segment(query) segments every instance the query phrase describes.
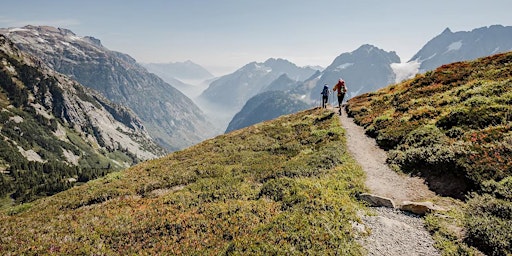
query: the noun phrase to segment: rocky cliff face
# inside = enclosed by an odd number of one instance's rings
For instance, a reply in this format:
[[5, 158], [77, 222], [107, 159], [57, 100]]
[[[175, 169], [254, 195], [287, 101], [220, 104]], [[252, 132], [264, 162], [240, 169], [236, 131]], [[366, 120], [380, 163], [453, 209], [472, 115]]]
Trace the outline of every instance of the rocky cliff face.
[[81, 37], [66, 29], [47, 27], [26, 26], [18, 29], [5, 29], [1, 31], [21, 49], [38, 57], [51, 68], [61, 73], [68, 75], [82, 84], [99, 92], [110, 100], [121, 105], [128, 106], [142, 121], [150, 135], [161, 145], [170, 150], [177, 150], [193, 144], [212, 136], [215, 132], [199, 108], [188, 98], [179, 91], [155, 75], [150, 73], [127, 54], [112, 51], [102, 46], [100, 40], [90, 37]]
[[37, 161], [42, 162], [57, 161], [79, 166], [83, 164], [92, 167], [95, 163], [89, 162], [91, 155], [96, 155], [98, 159], [107, 160], [106, 166], [97, 166], [93, 168], [103, 168], [110, 166], [126, 167], [136, 162], [153, 158], [163, 154], [164, 150], [152, 140], [139, 119], [128, 109], [112, 103], [97, 93], [68, 78], [50, 69], [40, 60], [22, 52], [6, 37], [0, 34], [0, 99], [2, 124], [0, 132], [3, 138], [4, 148], [0, 154], [0, 162], [7, 165], [14, 165], [5, 152], [11, 152], [7, 148], [20, 152], [27, 161]]

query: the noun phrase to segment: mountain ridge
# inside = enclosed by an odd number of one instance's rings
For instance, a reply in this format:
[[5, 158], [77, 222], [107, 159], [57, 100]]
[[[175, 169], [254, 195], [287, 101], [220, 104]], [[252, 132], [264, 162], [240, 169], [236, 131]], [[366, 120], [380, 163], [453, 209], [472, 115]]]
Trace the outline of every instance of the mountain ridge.
[[450, 28], [446, 28], [442, 33], [427, 42], [408, 62], [417, 62], [421, 63], [419, 72], [422, 73], [436, 68], [442, 65], [458, 61], [465, 61], [492, 55], [497, 53], [511, 51], [512, 49], [512, 26], [492, 25], [492, 26], [476, 28], [470, 31], [462, 31], [452, 32]]

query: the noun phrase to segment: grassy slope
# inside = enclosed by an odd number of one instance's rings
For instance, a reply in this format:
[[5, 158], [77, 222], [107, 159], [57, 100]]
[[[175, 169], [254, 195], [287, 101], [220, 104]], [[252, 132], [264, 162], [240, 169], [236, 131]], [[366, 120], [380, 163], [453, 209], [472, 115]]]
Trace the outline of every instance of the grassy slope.
[[[512, 254], [512, 232], [509, 228], [512, 224], [512, 166], [512, 52], [488, 57], [469, 62], [460, 62], [442, 66], [434, 71], [419, 75], [413, 79], [350, 100], [347, 107], [349, 114], [354, 116], [356, 122], [365, 127], [368, 134], [375, 137], [379, 145], [389, 150], [389, 161], [396, 169], [425, 176], [431, 188], [442, 194], [465, 198], [468, 191], [478, 191], [471, 195], [463, 214], [456, 216], [456, 221], [464, 225], [466, 233], [465, 241], [492, 255]], [[431, 226], [435, 232], [446, 230], [435, 220], [429, 219]], [[456, 236], [449, 234], [448, 239], [457, 240]]]
[[45, 199], [15, 207], [0, 216], [0, 250], [12, 254], [35, 253], [44, 254], [49, 252], [100, 254], [210, 254], [282, 254], [361, 255], [361, 248], [355, 241], [350, 221], [357, 221], [356, 212], [361, 206], [355, 200], [353, 195], [364, 190], [364, 173], [346, 151], [343, 131], [336, 116], [332, 112], [316, 109], [288, 116], [227, 134], [156, 160], [145, 162], [122, 172], [115, 173]]

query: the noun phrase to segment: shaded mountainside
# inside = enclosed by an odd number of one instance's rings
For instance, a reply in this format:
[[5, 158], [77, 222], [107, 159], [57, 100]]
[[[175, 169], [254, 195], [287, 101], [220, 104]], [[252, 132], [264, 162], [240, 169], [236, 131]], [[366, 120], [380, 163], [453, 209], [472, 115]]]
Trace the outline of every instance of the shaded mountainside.
[[310, 108], [311, 106], [303, 101], [296, 98], [284, 91], [270, 91], [261, 93], [249, 99], [240, 112], [235, 115], [227, 127], [226, 132], [228, 132], [239, 129], [264, 121], [273, 119], [286, 114], [295, 113]]
[[95, 89], [111, 101], [128, 107], [134, 111], [143, 122], [150, 135], [161, 145], [170, 150], [177, 150], [201, 141], [214, 135], [216, 131], [212, 127], [201, 111], [192, 101], [179, 91], [155, 75], [150, 73], [127, 54], [112, 51], [102, 46], [100, 40], [90, 37], [80, 37], [68, 30], [59, 28], [27, 26], [22, 28], [10, 29], [5, 29], [1, 32], [16, 43], [21, 49], [42, 59], [44, 63], [59, 72], [70, 76], [85, 86]]
[[62, 190], [72, 185], [69, 179], [84, 181], [118, 169], [125, 168], [142, 160], [147, 160], [163, 154], [164, 150], [153, 142], [139, 119], [127, 109], [111, 103], [97, 93], [58, 73], [44, 66], [40, 60], [23, 53], [8, 39], [0, 35], [0, 149], [0, 197], [14, 192], [12, 197], [19, 201], [26, 201]]
[[362, 209], [353, 196], [363, 190], [363, 172], [348, 154], [344, 144], [344, 134], [337, 116], [328, 110], [314, 109], [287, 116], [226, 134], [156, 160], [148, 161], [131, 168], [88, 183], [48, 198], [14, 208], [0, 215], [1, 249], [9, 254], [98, 254], [207, 255], [230, 254], [281, 255], [289, 253], [323, 255], [363, 255], [362, 249], [355, 239], [356, 233], [351, 225], [358, 220], [356, 213]]
[[419, 70], [422, 73], [436, 68], [444, 64], [460, 61], [466, 61], [494, 54], [506, 52], [512, 50], [512, 27], [508, 26], [506, 27], [499, 25], [492, 25], [494, 26], [478, 28], [471, 31], [464, 31], [452, 32], [449, 28], [445, 29], [442, 33], [431, 40], [416, 54], [413, 56], [409, 62], [415, 61], [421, 63]]
[[463, 222], [466, 227], [464, 241], [491, 255], [504, 255], [512, 253], [512, 233], [509, 228], [512, 223], [512, 133], [512, 52], [508, 52], [468, 62], [460, 62], [442, 66], [405, 82], [353, 98], [348, 102], [347, 110], [357, 123], [365, 127], [367, 134], [375, 137], [378, 144], [389, 151], [388, 162], [401, 171], [425, 177], [429, 186], [434, 190], [441, 194], [464, 198], [472, 191], [478, 192], [470, 194]]

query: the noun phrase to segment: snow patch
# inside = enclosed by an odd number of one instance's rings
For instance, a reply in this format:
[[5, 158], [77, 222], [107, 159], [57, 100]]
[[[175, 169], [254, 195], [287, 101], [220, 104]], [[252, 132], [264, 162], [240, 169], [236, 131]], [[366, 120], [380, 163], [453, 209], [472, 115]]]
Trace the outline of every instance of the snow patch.
[[458, 42], [454, 42], [449, 45], [447, 50], [446, 52], [459, 50], [462, 46], [462, 41], [456, 41]]
[[403, 63], [393, 63], [390, 65], [392, 69], [395, 74], [395, 83], [397, 83], [402, 82], [402, 81], [413, 77], [419, 72], [420, 62], [416, 61], [409, 61], [411, 62]]
[[415, 60], [412, 61], [415, 61], [420, 62], [420, 63], [431, 59], [435, 57], [437, 54], [438, 53], [434, 53], [434, 54], [430, 56], [427, 58], [423, 59], [420, 57]]
[[28, 29], [20, 28], [11, 28], [7, 31], [11, 32], [24, 31], [30, 31]]
[[68, 37], [69, 39], [74, 41], [81, 40], [82, 40], [82, 37], [81, 37], [74, 35], [69, 35]]
[[336, 69], [336, 71], [340, 71], [349, 67], [355, 64], [353, 63], [345, 63], [343, 64], [342, 64], [336, 67], [335, 71]]

